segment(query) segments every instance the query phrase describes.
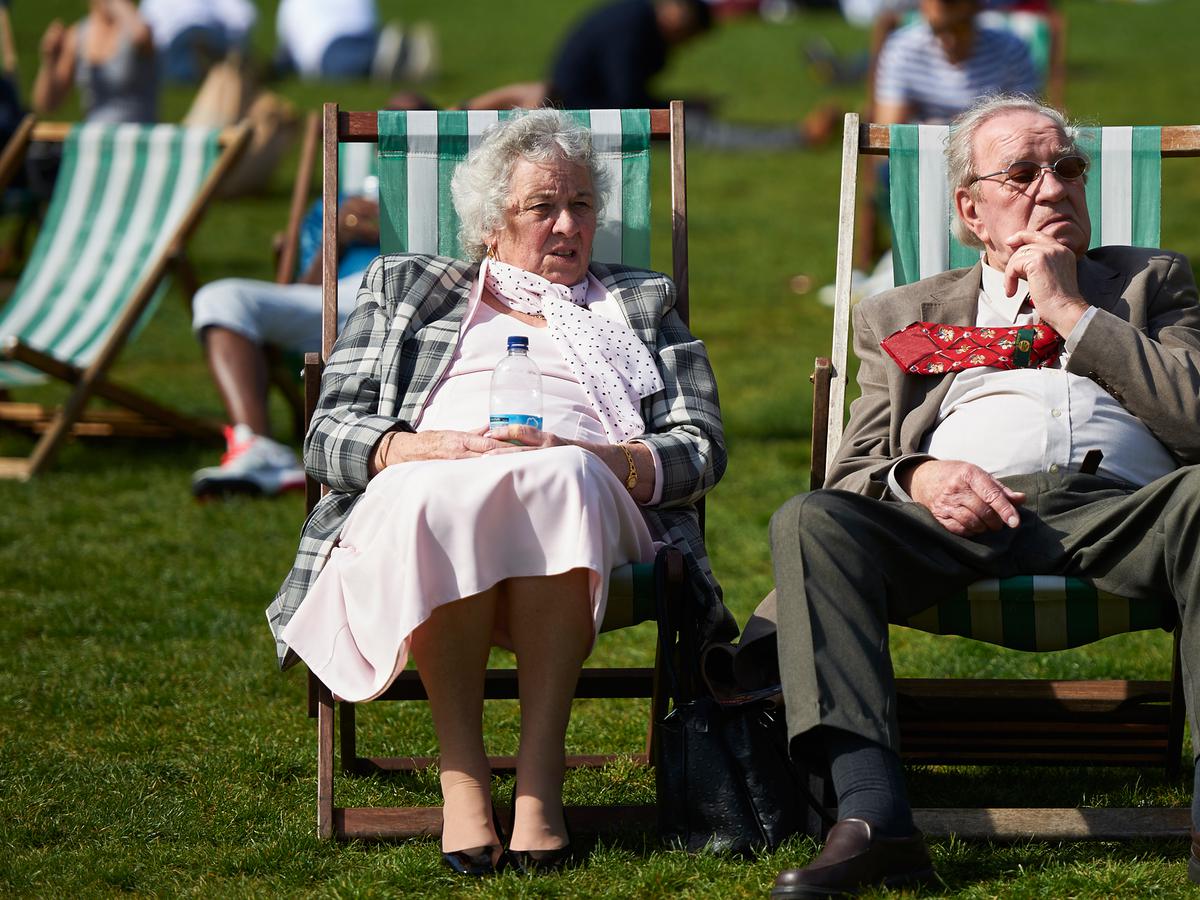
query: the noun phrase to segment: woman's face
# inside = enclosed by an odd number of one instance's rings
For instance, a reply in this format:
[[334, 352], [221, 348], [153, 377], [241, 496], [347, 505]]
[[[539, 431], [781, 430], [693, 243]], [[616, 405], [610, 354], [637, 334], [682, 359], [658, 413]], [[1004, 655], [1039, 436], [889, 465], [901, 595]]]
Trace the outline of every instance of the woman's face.
[[590, 171], [586, 167], [566, 161], [533, 162], [520, 158], [513, 168], [504, 228], [495, 234], [492, 246], [496, 256], [501, 262], [530, 271], [558, 284], [573, 285], [585, 279], [597, 223], [596, 203]]

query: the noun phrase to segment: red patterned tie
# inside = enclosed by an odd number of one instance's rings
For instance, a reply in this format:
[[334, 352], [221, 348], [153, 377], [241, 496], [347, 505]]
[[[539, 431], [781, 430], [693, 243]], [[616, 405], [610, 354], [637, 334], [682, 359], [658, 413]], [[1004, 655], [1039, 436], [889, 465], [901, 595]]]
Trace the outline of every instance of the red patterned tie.
[[1009, 369], [1045, 367], [1056, 361], [1062, 349], [1063, 340], [1050, 326], [1038, 324], [1010, 327], [967, 327], [925, 322], [915, 322], [884, 339], [880, 345], [904, 371], [919, 374], [943, 374], [981, 366]]

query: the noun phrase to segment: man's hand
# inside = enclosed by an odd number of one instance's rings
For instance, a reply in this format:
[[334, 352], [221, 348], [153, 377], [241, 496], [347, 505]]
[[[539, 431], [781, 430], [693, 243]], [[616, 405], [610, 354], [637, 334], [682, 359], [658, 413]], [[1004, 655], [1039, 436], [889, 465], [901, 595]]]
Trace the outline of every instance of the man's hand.
[[1024, 502], [1026, 494], [1011, 490], [981, 468], [969, 462], [929, 459], [898, 473], [897, 479], [908, 494], [931, 512], [936, 520], [952, 533], [963, 536], [976, 535], [988, 530], [997, 531], [1005, 527], [1016, 527], [1020, 520], [1016, 506]]
[[1006, 243], [1013, 251], [1005, 268], [1005, 291], [1010, 296], [1016, 291], [1018, 278], [1024, 278], [1029, 286], [1031, 302], [1038, 311], [1041, 321], [1049, 325], [1061, 336], [1067, 337], [1089, 305], [1081, 296], [1077, 280], [1077, 257], [1071, 249], [1043, 232], [1033, 231], [1019, 231], [1007, 239]]

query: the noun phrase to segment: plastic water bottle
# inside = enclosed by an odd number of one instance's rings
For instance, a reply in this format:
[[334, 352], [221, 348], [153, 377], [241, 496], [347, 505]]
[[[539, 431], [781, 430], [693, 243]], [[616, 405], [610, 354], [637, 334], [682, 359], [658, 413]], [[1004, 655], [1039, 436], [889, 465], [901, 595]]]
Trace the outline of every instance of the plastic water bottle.
[[541, 371], [528, 355], [528, 338], [523, 336], [510, 336], [507, 340], [507, 355], [498, 362], [492, 376], [490, 394], [490, 428], [495, 429], [510, 425], [529, 425], [541, 430], [543, 418]]

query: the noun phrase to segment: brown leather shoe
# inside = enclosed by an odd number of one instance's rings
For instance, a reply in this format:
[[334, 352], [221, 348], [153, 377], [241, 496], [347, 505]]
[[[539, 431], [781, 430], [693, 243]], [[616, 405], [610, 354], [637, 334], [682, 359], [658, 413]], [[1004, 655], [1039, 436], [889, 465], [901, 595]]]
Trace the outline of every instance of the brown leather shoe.
[[1191, 832], [1191, 850], [1188, 865], [1188, 872], [1189, 880], [1194, 883], [1200, 884], [1200, 833], [1193, 829]]
[[804, 868], [783, 870], [777, 878], [770, 896], [776, 900], [787, 898], [823, 898], [853, 895], [868, 887], [882, 886], [895, 887], [910, 886], [933, 880], [936, 876], [921, 833], [916, 831], [906, 838], [873, 837], [870, 824], [862, 819], [850, 818], [838, 822], [830, 830], [823, 849], [813, 862]]

